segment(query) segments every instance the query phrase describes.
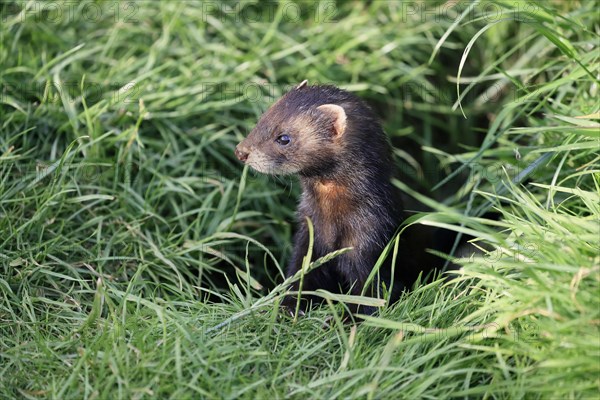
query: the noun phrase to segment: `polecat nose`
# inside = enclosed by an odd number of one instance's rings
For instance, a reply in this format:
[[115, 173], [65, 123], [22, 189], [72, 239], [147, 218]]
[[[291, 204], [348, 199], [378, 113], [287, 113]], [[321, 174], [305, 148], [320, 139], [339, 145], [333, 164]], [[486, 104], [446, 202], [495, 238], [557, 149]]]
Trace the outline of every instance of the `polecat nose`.
[[239, 145], [237, 145], [235, 150], [235, 154], [240, 161], [244, 162], [247, 160], [249, 153], [246, 151], [241, 149]]

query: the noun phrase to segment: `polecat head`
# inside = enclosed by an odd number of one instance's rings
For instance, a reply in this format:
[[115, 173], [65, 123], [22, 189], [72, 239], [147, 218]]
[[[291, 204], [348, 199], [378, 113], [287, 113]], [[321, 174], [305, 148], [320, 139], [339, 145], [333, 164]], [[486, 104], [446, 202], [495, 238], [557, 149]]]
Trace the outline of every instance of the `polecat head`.
[[306, 176], [321, 175], [335, 167], [339, 153], [344, 147], [345, 137], [350, 129], [351, 122], [348, 114], [359, 100], [349, 93], [331, 86], [308, 86], [304, 81], [285, 95], [265, 112], [249, 135], [236, 148], [235, 153], [238, 158], [257, 171], [269, 174], [300, 174]]

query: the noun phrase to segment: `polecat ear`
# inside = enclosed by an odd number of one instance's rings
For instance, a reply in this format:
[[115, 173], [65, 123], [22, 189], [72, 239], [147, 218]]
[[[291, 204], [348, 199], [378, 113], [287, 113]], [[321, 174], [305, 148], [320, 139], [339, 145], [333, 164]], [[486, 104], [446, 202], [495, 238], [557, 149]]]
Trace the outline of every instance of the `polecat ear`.
[[317, 109], [325, 114], [330, 117], [333, 122], [333, 126], [335, 133], [339, 136], [343, 135], [346, 129], [347, 121], [347, 117], [345, 111], [341, 106], [333, 104], [326, 104], [317, 107]]
[[294, 88], [297, 90], [302, 88], [308, 84], [308, 80], [304, 80]]

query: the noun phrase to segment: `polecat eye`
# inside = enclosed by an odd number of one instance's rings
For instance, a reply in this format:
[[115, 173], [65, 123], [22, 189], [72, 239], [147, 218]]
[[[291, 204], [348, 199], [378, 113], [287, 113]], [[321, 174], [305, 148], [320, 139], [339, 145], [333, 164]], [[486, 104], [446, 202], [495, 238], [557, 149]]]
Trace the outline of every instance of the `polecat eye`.
[[284, 146], [288, 145], [291, 141], [291, 139], [289, 135], [285, 135], [285, 134], [277, 137], [276, 142], [281, 145]]

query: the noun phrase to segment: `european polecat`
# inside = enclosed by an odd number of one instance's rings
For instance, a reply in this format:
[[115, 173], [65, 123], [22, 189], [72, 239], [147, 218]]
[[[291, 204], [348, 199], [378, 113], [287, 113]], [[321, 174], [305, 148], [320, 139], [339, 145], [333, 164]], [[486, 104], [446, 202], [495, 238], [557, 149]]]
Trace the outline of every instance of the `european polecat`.
[[[374, 112], [357, 96], [333, 86], [308, 86], [305, 81], [286, 94], [267, 110], [247, 137], [236, 147], [235, 154], [242, 161], [257, 171], [268, 174], [297, 174], [300, 178], [302, 193], [298, 209], [298, 226], [295, 234], [293, 255], [287, 270], [288, 276], [294, 275], [301, 267], [303, 258], [307, 251], [309, 240], [306, 217], [310, 218], [314, 226], [314, 244], [312, 261], [343, 247], [353, 247], [350, 251], [309, 273], [304, 279], [302, 290], [325, 289], [332, 292], [360, 295], [371, 272], [386, 245], [391, 239], [404, 218], [400, 193], [392, 183], [394, 164], [390, 142]], [[396, 300], [404, 287], [412, 284], [421, 270], [414, 261], [413, 249], [402, 241], [394, 278], [392, 283], [391, 256], [379, 271], [379, 279], [364, 292], [371, 296], [384, 293], [383, 286], [389, 290], [392, 286], [391, 299]], [[373, 313], [374, 309], [366, 306], [360, 312]], [[295, 304], [295, 298], [289, 299], [285, 303]], [[297, 284], [291, 289], [298, 290]]]

